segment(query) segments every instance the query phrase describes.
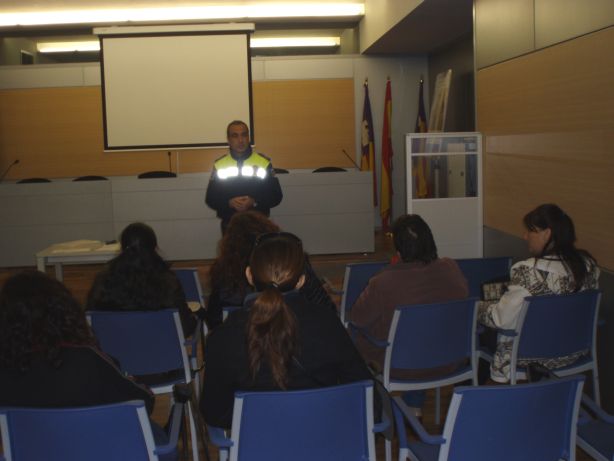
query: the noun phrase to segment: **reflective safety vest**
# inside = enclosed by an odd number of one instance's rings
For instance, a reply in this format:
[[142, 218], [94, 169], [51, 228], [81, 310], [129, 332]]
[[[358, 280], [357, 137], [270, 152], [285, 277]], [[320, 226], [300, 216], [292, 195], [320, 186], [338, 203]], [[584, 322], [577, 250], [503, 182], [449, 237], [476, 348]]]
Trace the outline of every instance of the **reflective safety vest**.
[[228, 154], [217, 160], [214, 164], [216, 171], [217, 177], [222, 180], [241, 176], [244, 177], [254, 177], [262, 179], [265, 179], [267, 175], [267, 169], [270, 163], [269, 159], [253, 151], [250, 156], [246, 159], [238, 161], [233, 158], [232, 155]]

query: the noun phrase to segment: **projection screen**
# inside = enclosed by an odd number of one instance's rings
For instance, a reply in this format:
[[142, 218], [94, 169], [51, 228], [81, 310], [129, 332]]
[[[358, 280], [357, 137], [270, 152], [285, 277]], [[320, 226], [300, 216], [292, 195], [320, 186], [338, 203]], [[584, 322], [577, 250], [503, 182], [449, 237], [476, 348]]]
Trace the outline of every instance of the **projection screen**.
[[249, 38], [254, 24], [227, 25], [125, 27], [97, 28], [93, 31], [100, 37], [104, 136], [105, 151], [128, 150], [150, 150], [176, 148], [216, 147], [226, 145], [226, 125], [233, 120], [243, 120], [250, 126], [253, 141], [251, 75]]

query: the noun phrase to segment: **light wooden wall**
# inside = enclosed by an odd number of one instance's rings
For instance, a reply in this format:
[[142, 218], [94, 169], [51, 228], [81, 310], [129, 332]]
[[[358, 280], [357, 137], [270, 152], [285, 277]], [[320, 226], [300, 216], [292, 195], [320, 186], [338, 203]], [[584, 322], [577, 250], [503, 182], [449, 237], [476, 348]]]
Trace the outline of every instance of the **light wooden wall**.
[[614, 26], [591, 34], [480, 70], [477, 74], [477, 129], [484, 134], [484, 221], [487, 226], [519, 236], [523, 233], [521, 221], [524, 214], [540, 203], [556, 202], [573, 217], [579, 238], [578, 244], [591, 252], [603, 267], [614, 269], [614, 125], [614, 60], [611, 55], [614, 44]]
[[[2, 172], [15, 158], [21, 161], [10, 172], [6, 179], [18, 179], [28, 177], [70, 177], [92, 174], [109, 176], [120, 175], [133, 175], [150, 170], [167, 170], [169, 166], [168, 151], [103, 153], [102, 113], [100, 87], [72, 87], [10, 90], [0, 90], [0, 168]], [[263, 81], [253, 83], [254, 120], [257, 149], [272, 157], [275, 166], [286, 168], [314, 168], [325, 165], [352, 166], [340, 149], [345, 149], [351, 157], [355, 158], [354, 103], [354, 79]], [[225, 149], [171, 151], [172, 170], [182, 173], [209, 171], [215, 159], [224, 153]]]

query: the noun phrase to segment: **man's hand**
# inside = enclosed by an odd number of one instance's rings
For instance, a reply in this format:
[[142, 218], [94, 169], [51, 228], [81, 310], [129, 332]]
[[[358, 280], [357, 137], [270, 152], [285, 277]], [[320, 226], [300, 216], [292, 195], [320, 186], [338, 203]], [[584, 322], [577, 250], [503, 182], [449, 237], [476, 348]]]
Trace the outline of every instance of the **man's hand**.
[[233, 198], [229, 200], [229, 207], [239, 212], [250, 210], [254, 205], [255, 202], [253, 198], [249, 196], [239, 196]]

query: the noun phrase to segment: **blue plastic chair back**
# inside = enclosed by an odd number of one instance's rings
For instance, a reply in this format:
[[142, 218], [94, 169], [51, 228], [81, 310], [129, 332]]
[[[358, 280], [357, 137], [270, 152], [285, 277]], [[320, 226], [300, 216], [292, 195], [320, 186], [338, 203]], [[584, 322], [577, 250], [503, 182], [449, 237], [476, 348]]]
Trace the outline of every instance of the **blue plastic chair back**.
[[492, 280], [508, 277], [510, 273], [511, 261], [511, 257], [491, 257], [489, 258], [478, 258], [456, 259], [457, 264], [465, 277], [467, 281], [469, 290], [469, 296], [481, 298], [482, 294], [481, 288], [483, 283]]
[[133, 375], [144, 375], [162, 373], [183, 368], [188, 359], [183, 345], [185, 341], [177, 309], [154, 311], [132, 311], [126, 312], [88, 311], [87, 316], [102, 350], [119, 361], [121, 370]]
[[416, 305], [397, 307], [394, 314], [389, 339], [391, 350], [390, 367], [394, 369], [417, 369], [432, 368], [458, 362], [464, 359], [470, 360], [475, 351], [475, 321], [476, 299], [467, 299], [440, 303]]
[[4, 455], [7, 460], [20, 461], [42, 460], [55, 461], [102, 461], [128, 459], [135, 461], [157, 459], [153, 452], [155, 446], [144, 403], [140, 401], [132, 401], [123, 403], [100, 406], [63, 409], [9, 408], [0, 409], [0, 422]]
[[518, 350], [518, 357], [535, 357], [544, 358], [565, 356], [581, 350], [593, 350], [597, 316], [600, 294], [598, 290], [587, 290], [567, 295], [550, 295], [530, 297], [525, 298], [526, 310], [523, 323], [520, 328]]
[[455, 390], [446, 421], [443, 436], [447, 442], [441, 447], [439, 460], [469, 460], [476, 461], [497, 459], [497, 461], [540, 460], [550, 460], [569, 459], [575, 448], [575, 434], [582, 389], [583, 377], [574, 377], [515, 386], [496, 386], [462, 387]]
[[340, 311], [343, 322], [346, 315], [357, 300], [360, 295], [367, 285], [372, 276], [389, 264], [387, 261], [370, 262], [352, 263], [346, 265], [344, 279], [343, 292], [341, 302]]
[[345, 385], [297, 391], [265, 392], [238, 392], [235, 397], [231, 439], [236, 443], [230, 450], [230, 460], [245, 460], [268, 459], [301, 461], [352, 460], [375, 460], [372, 403], [373, 382], [363, 381]]
[[201, 285], [198, 276], [198, 272], [196, 268], [177, 268], [173, 270], [177, 277], [183, 289], [187, 302], [198, 302], [203, 308], [205, 305], [204, 298]]

